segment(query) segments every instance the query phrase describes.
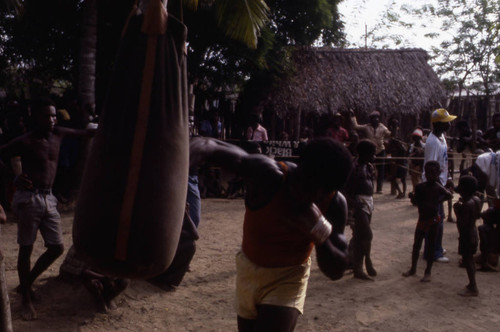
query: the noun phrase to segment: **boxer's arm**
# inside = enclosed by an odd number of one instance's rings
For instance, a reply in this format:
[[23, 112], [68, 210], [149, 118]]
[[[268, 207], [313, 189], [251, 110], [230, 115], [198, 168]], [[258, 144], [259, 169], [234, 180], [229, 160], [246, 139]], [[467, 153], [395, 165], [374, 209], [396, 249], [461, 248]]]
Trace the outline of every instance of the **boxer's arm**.
[[190, 139], [190, 168], [199, 166], [204, 163], [212, 163], [238, 175], [247, 178], [255, 178], [264, 183], [282, 176], [282, 172], [275, 161], [265, 155], [257, 154], [249, 154], [238, 146], [226, 142], [211, 138], [203, 137], [195, 137]]
[[341, 279], [348, 265], [347, 256], [347, 242], [344, 234], [344, 230], [347, 219], [347, 212], [348, 208], [346, 200], [342, 193], [337, 192], [332, 202], [330, 207], [325, 215], [332, 225], [332, 232], [325, 242], [316, 246], [316, 252], [318, 265], [321, 271], [328, 277], [333, 280]]

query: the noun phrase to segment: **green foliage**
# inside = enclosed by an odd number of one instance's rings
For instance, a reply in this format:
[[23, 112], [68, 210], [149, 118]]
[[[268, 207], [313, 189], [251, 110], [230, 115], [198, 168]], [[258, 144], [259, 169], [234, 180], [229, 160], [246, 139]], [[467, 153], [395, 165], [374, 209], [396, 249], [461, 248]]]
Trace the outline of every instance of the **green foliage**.
[[271, 10], [271, 29], [276, 33], [277, 37], [283, 45], [312, 45], [316, 40], [321, 39], [324, 44], [330, 45], [335, 44], [339, 45], [343, 43], [345, 38], [343, 31], [344, 25], [340, 18], [337, 7], [340, 0], [267, 0]]
[[[189, 59], [188, 64], [191, 81], [198, 82], [198, 87], [206, 93], [207, 89], [215, 93], [227, 87], [238, 90], [245, 86], [254, 93], [259, 93], [272, 85], [276, 78], [281, 77], [292, 70], [289, 64], [288, 47], [293, 46], [309, 46], [319, 40], [326, 44], [342, 44], [344, 40], [343, 25], [337, 10], [338, 0], [268, 0], [270, 15], [269, 23], [261, 29], [261, 35], [256, 49], [249, 49], [244, 43], [227, 39], [221, 26], [214, 23], [218, 12], [217, 6], [218, 0], [213, 0], [213, 6], [207, 5], [203, 6], [204, 1], [199, 1], [197, 12], [186, 10], [184, 17], [189, 30]], [[258, 100], [258, 96], [254, 95], [243, 103], [250, 108], [253, 100]]]
[[500, 23], [500, 0], [472, 0], [468, 1], [456, 0], [449, 0], [447, 7], [439, 7], [434, 14], [444, 19], [442, 30], [453, 34], [450, 39], [443, 41], [440, 49], [435, 50], [437, 60], [436, 65], [439, 69], [440, 74], [456, 77], [460, 87], [480, 82], [483, 90], [488, 94], [492, 91], [492, 84], [499, 83], [498, 76], [500, 68], [495, 59], [499, 53], [500, 37], [499, 33]]
[[380, 45], [384, 46], [401, 45], [408, 47], [409, 43], [399, 34], [389, 34], [389, 29], [393, 27], [404, 28], [409, 35], [415, 24], [404, 19], [418, 19], [420, 27], [430, 28], [434, 22], [440, 22], [441, 28], [427, 33], [423, 36], [432, 39], [443, 38], [440, 47], [432, 47], [432, 64], [439, 75], [461, 88], [481, 81], [483, 91], [489, 93], [492, 89], [492, 85], [500, 83], [498, 79], [500, 69], [499, 65], [500, 43], [499, 33], [500, 23], [500, 0], [445, 0], [415, 5], [405, 5], [398, 9], [394, 1], [389, 5], [381, 22], [372, 30], [368, 34], [373, 45]]
[[186, 0], [185, 4], [188, 9], [195, 11], [198, 7], [207, 8], [215, 7], [215, 17], [217, 22], [217, 26], [225, 32], [230, 38], [241, 41], [251, 48], [256, 48], [260, 31], [264, 26], [268, 19], [268, 8], [264, 0]]
[[24, 0], [21, 13], [16, 16], [16, 9], [11, 9], [1, 15], [0, 22], [0, 48], [2, 52], [1, 60], [6, 65], [1, 67], [0, 84], [4, 86], [8, 86], [18, 82], [27, 87], [33, 93], [48, 92], [55, 79], [72, 81], [74, 76], [73, 66], [78, 48], [79, 35], [80, 7], [81, 1], [77, 0]]

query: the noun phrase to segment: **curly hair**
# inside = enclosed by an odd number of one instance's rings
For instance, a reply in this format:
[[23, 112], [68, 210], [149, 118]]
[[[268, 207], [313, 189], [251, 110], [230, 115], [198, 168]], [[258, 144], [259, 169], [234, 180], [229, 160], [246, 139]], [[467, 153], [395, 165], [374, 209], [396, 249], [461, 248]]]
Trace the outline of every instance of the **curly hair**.
[[299, 167], [307, 178], [328, 190], [338, 190], [342, 189], [352, 170], [352, 157], [349, 151], [339, 142], [327, 137], [312, 139], [304, 148], [300, 156]]

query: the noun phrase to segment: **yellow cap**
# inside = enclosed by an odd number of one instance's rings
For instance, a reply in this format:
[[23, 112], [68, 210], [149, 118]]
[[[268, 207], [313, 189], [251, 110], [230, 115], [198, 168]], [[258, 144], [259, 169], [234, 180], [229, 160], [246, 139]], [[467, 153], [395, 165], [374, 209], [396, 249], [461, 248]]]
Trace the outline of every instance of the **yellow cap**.
[[455, 120], [457, 117], [458, 116], [450, 115], [446, 109], [440, 108], [441, 109], [437, 109], [431, 113], [431, 121], [432, 123], [439, 122], [449, 122]]

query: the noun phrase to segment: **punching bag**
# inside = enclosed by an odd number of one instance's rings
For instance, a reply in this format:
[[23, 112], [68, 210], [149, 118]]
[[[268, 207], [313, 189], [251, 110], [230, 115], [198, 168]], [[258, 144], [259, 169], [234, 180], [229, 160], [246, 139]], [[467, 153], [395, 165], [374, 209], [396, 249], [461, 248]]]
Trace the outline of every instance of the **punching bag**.
[[186, 27], [172, 16], [168, 16], [165, 8], [160, 0], [150, 0], [144, 15], [135, 8], [124, 30], [107, 96], [101, 113], [99, 127], [93, 140], [83, 176], [76, 208], [73, 229], [73, 240], [76, 251], [91, 268], [108, 275], [127, 278], [146, 279], [158, 275], [168, 268], [176, 251], [181, 231], [186, 200], [189, 152], [186, 58]]

